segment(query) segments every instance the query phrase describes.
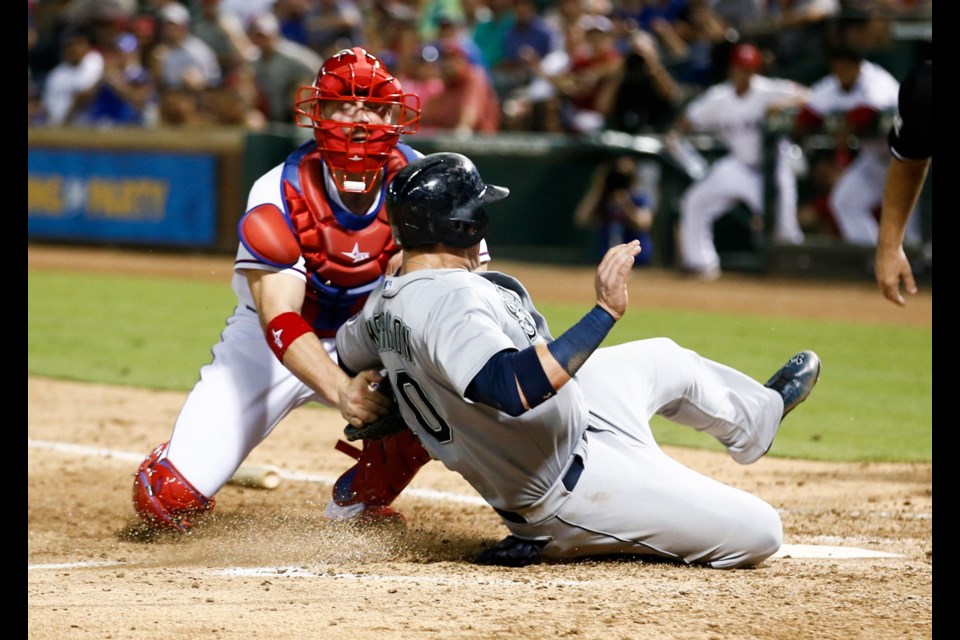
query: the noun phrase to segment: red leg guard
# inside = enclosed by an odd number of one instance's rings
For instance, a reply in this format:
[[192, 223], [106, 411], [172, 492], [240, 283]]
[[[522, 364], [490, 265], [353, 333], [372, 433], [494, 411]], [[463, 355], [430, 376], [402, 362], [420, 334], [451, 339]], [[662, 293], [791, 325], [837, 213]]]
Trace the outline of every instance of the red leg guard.
[[199, 492], [185, 479], [171, 462], [164, 457], [168, 443], [163, 443], [154, 449], [141, 464], [136, 474], [133, 489], [133, 504], [136, 512], [144, 522], [157, 528], [184, 531], [192, 528], [195, 517], [214, 509], [215, 500], [204, 496]]
[[410, 482], [419, 470], [431, 458], [412, 431], [404, 430], [378, 440], [365, 440], [356, 465], [347, 470], [334, 485], [333, 498], [336, 503], [342, 506], [360, 503], [370, 506], [383, 506], [391, 504]]

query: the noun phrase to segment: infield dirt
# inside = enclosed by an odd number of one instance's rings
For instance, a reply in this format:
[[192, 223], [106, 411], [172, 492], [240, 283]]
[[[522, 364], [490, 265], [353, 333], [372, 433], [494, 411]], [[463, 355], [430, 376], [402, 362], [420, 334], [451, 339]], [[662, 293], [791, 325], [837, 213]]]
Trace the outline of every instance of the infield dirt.
[[[442, 500], [417, 491], [405, 493], [396, 504], [409, 518], [407, 530], [361, 530], [324, 521], [321, 513], [334, 479], [351, 461], [333, 449], [343, 423], [332, 409], [312, 408], [295, 411], [251, 456], [249, 463], [272, 464], [303, 479], [287, 479], [273, 492], [227, 485], [217, 496], [217, 510], [189, 536], [146, 536], [136, 525], [129, 498], [138, 458], [167, 438], [185, 394], [28, 377], [28, 637], [35, 640], [262, 638], [289, 640], [485, 639], [854, 640], [933, 637], [932, 464], [832, 464], [767, 457], [746, 468], [715, 452], [665, 448], [684, 464], [760, 496], [781, 510], [788, 545], [837, 545], [894, 554], [898, 557], [848, 558], [773, 557], [755, 569], [728, 572], [632, 560], [550, 563], [519, 569], [479, 567], [468, 560], [507, 533], [491, 509], [470, 502], [477, 495], [458, 477], [431, 461], [410, 487], [465, 497], [463, 501]], [[873, 283], [788, 281], [731, 274], [712, 284], [686, 281], [671, 272], [642, 271], [632, 279], [631, 304], [850, 319], [931, 326], [932, 292], [923, 291], [902, 310], [882, 299]], [[29, 267], [159, 273], [229, 282], [232, 257], [29, 246]], [[536, 299], [590, 300], [593, 270], [500, 263], [497, 268], [520, 276]]]

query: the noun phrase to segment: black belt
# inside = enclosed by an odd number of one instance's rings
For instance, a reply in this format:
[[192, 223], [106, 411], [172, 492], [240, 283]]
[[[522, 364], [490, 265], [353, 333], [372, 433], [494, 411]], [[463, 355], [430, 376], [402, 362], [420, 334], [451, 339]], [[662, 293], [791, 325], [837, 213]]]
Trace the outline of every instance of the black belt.
[[[562, 478], [561, 482], [568, 492], [572, 492], [576, 486], [584, 469], [583, 459], [578, 455], [574, 455], [573, 460], [569, 468]], [[522, 524], [526, 523], [525, 518], [517, 512], [502, 510], [494, 507], [495, 511], [508, 522]]]

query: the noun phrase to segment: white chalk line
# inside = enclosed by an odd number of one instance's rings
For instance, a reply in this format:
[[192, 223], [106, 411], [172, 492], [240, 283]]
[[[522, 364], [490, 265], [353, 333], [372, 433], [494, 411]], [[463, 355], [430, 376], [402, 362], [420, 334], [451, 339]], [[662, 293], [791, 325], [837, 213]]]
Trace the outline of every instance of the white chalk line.
[[[813, 558], [828, 559], [851, 558], [897, 558], [903, 555], [861, 548], [831, 545], [784, 544], [771, 558]], [[67, 443], [37, 440], [28, 440], [28, 447], [71, 453], [79, 455], [125, 460], [138, 462], [145, 458], [143, 454], [134, 453]], [[404, 493], [411, 496], [431, 500], [485, 506], [486, 502], [478, 496], [470, 496], [416, 488], [407, 488]], [[298, 472], [289, 472], [281, 469], [277, 471], [281, 477], [292, 481], [315, 482], [332, 485], [336, 481], [336, 477]], [[94, 568], [114, 566], [122, 563], [104, 562], [106, 563], [76, 563], [45, 565], [28, 565], [28, 569], [45, 569]], [[318, 574], [314, 577], [348, 576], [351, 574]], [[886, 512], [879, 512], [868, 515], [883, 517], [890, 517]], [[275, 568], [261, 568], [252, 571], [279, 571]], [[931, 514], [915, 514], [914, 517], [929, 518]], [[245, 571], [250, 570], [237, 568], [226, 571]], [[370, 577], [367, 573], [362, 577]]]
[[[67, 443], [38, 440], [28, 440], [28, 448], [42, 449], [87, 456], [138, 462], [144, 460], [145, 454], [134, 453]], [[411, 487], [404, 490], [404, 495], [430, 500], [450, 502], [480, 506], [488, 504], [478, 495], [461, 495], [420, 488]], [[332, 485], [338, 480], [336, 476], [286, 471], [278, 468], [277, 473], [281, 478], [292, 481], [311, 482]]]
[[[279, 567], [247, 567], [213, 568], [199, 571], [203, 574], [225, 576], [275, 578], [306, 578], [384, 582], [448, 584], [455, 583], [461, 584], [478, 582], [477, 580], [454, 577], [433, 577], [402, 575], [364, 574], [344, 572], [312, 571], [299, 566], [281, 566]], [[52, 570], [95, 569], [117, 567], [137, 568], [135, 564], [112, 561], [91, 561], [85, 562], [28, 565], [28, 570]], [[573, 580], [535, 580], [535, 584], [548, 586], [565, 585], [588, 585], [591, 581]], [[531, 580], [491, 579], [484, 576], [482, 582], [497, 585], [529, 585]]]
[[[290, 566], [291, 567], [234, 567], [211, 569], [202, 572], [213, 575], [248, 577], [304, 578], [389, 582], [450, 584], [454, 582], [459, 583], [474, 583], [478, 580], [447, 577], [433, 577], [394, 575], [321, 572], [310, 571], [303, 568]], [[791, 559], [838, 559], [899, 558], [903, 555], [850, 547], [801, 544], [785, 544], [770, 558]], [[28, 564], [28, 571], [45, 570], [99, 569], [117, 567], [137, 568], [136, 564], [114, 561], [90, 561], [86, 562], [42, 564]], [[558, 585], [587, 585], [591, 581], [561, 580], [537, 581], [537, 584]], [[481, 580], [486, 583], [510, 585], [530, 585], [530, 580], [519, 581], [490, 579], [485, 577]]]
[[[447, 584], [475, 584], [478, 580], [453, 576], [435, 577], [395, 575], [318, 572], [306, 570], [300, 567], [254, 567], [252, 568], [232, 568], [215, 571], [219, 575], [230, 576], [276, 578], [310, 578], [383, 582]], [[590, 584], [592, 581], [572, 580], [533, 580], [537, 586], [580, 585]], [[489, 579], [485, 577], [481, 581], [486, 584], [512, 586], [530, 586], [531, 580]]]
[[775, 558], [835, 559], [870, 558], [897, 558], [904, 557], [900, 554], [890, 553], [861, 548], [840, 546], [800, 544], [783, 544], [779, 550], [770, 557]]

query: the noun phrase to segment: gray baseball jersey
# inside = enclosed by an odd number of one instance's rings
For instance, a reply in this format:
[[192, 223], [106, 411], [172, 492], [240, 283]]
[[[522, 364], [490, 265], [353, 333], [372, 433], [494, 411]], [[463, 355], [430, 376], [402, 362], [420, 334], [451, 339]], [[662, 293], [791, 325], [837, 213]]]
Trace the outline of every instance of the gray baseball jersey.
[[432, 457], [462, 474], [494, 508], [511, 509], [532, 503], [543, 495], [560, 474], [587, 426], [587, 407], [576, 379], [561, 388], [553, 399], [516, 418], [488, 406], [464, 399], [466, 388], [491, 356], [506, 349], [520, 350], [545, 339], [519, 294], [461, 269], [423, 270], [398, 278], [388, 278], [359, 315], [348, 321], [338, 336], [339, 356], [351, 370], [386, 367], [405, 419]]
[[779, 394], [738, 371], [707, 359], [663, 337], [639, 340], [596, 350], [557, 395], [515, 418], [464, 396], [468, 385], [491, 356], [505, 349], [523, 349], [550, 337], [518, 281], [501, 273], [478, 274], [456, 269], [439, 269], [386, 278], [368, 299], [362, 311], [339, 328], [336, 347], [342, 363], [352, 371], [387, 368], [403, 417], [433, 458], [462, 475], [501, 516], [506, 527], [520, 538], [545, 540], [544, 557], [563, 558], [616, 553], [655, 555], [724, 569], [756, 563], [776, 552], [782, 541], [782, 526], [776, 510], [760, 498], [712, 479], [682, 465], [665, 454], [654, 439], [649, 422], [655, 413], [714, 436], [739, 463], [752, 463], [768, 450], [779, 426], [784, 403]]

